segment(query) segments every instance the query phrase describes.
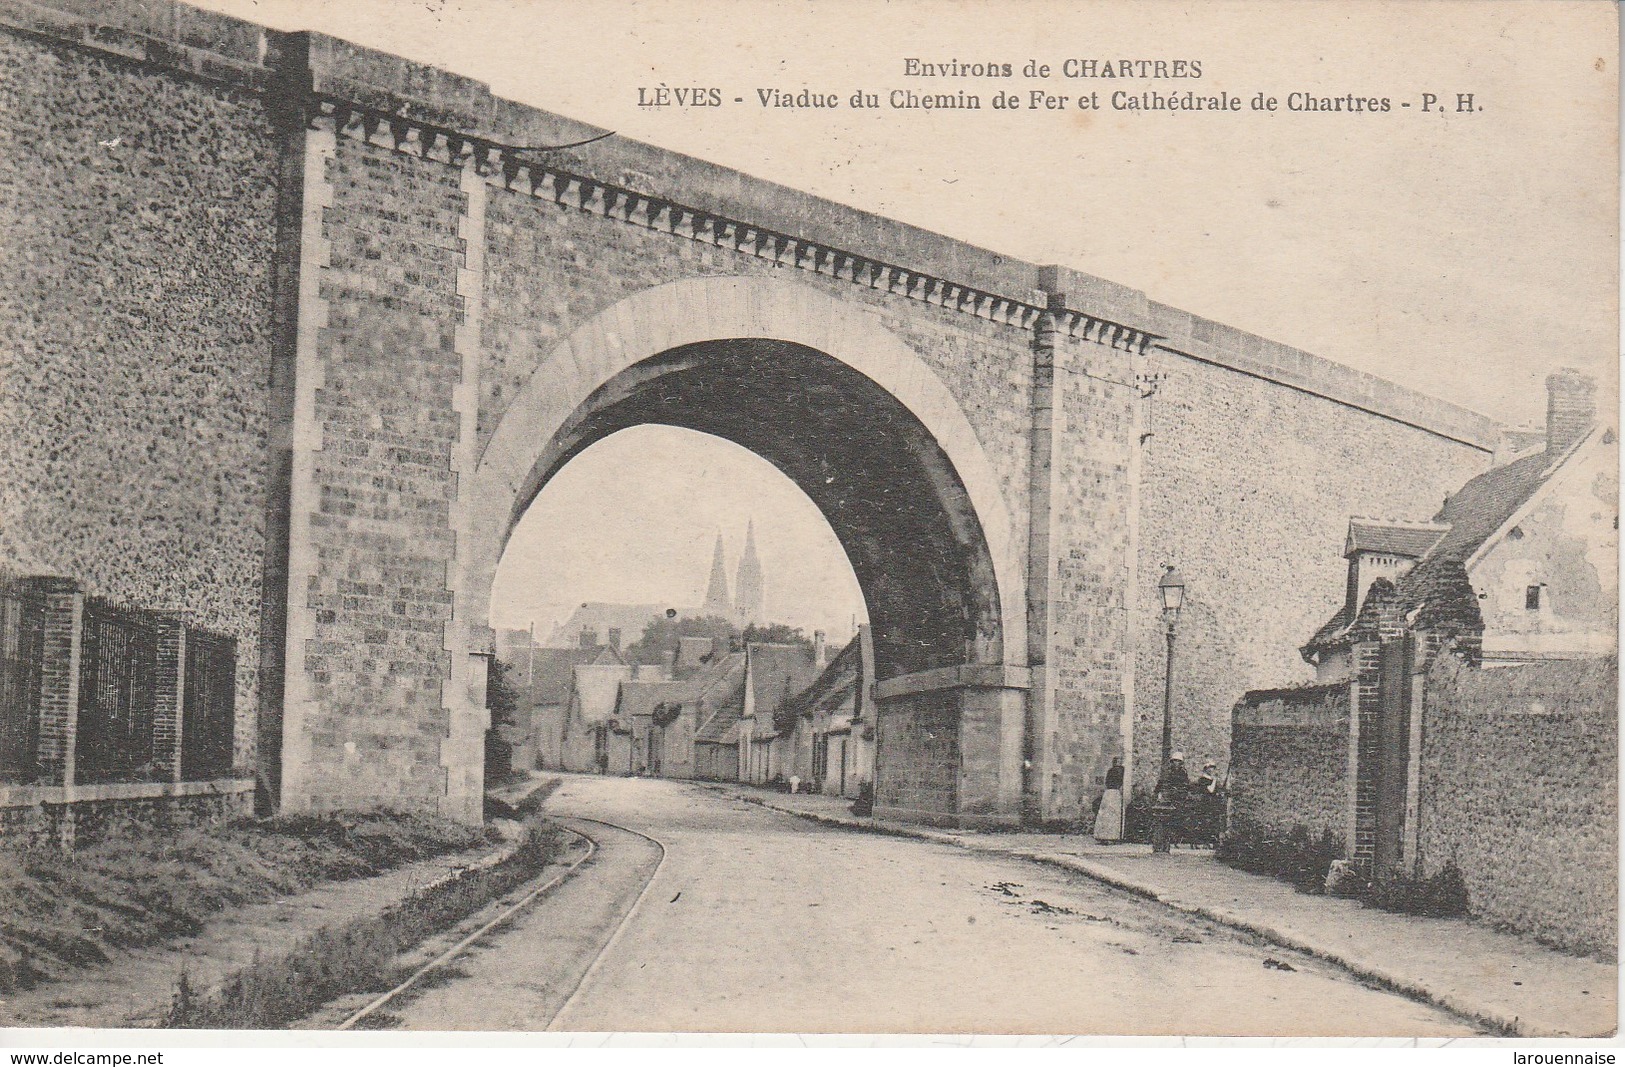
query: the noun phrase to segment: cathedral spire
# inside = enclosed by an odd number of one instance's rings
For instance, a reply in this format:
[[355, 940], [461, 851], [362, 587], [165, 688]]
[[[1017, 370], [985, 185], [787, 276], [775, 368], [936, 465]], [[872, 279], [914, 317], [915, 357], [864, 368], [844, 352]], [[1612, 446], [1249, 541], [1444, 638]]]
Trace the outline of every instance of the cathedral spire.
[[732, 615], [732, 605], [725, 570], [723, 538], [719, 531], [716, 540], [708, 587], [701, 615], [728, 618]]
[[734, 605], [736, 623], [741, 626], [765, 623], [765, 590], [763, 569], [756, 549], [753, 519], [748, 523], [746, 543], [739, 565], [735, 584], [736, 600]]

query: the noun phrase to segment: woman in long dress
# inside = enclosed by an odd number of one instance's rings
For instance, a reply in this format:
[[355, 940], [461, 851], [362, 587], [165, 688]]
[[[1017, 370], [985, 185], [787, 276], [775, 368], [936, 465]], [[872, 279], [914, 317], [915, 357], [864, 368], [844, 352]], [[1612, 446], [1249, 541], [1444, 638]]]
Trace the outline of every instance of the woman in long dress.
[[1121, 758], [1115, 757], [1106, 776], [1106, 788], [1099, 805], [1093, 829], [1093, 837], [1100, 842], [1115, 842], [1121, 840], [1123, 835], [1123, 795], [1124, 771]]

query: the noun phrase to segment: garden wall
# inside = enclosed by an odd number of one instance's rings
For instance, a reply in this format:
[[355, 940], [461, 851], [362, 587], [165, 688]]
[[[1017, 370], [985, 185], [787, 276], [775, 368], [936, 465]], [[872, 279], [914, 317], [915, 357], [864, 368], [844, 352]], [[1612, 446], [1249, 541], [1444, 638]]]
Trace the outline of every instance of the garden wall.
[[1349, 740], [1349, 686], [1341, 684], [1248, 692], [1233, 710], [1229, 781], [1232, 827], [1284, 840], [1300, 825], [1316, 843], [1328, 830], [1346, 853]]
[[1617, 658], [1545, 663], [1477, 671], [1445, 655], [1429, 676], [1421, 757], [1421, 805], [1418, 831], [1421, 874], [1429, 875], [1454, 862], [1466, 882], [1470, 913], [1575, 951], [1617, 959], [1618, 839], [1618, 759]]

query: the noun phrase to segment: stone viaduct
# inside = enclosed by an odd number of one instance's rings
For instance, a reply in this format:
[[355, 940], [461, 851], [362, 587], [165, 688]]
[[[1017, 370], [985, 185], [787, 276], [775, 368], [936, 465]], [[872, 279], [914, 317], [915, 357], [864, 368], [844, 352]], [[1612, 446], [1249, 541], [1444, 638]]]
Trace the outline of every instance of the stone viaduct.
[[1162, 643], [1154, 585], [1164, 563], [1176, 563], [1190, 584], [1176, 678], [1176, 744], [1223, 758], [1230, 706], [1243, 690], [1303, 677], [1295, 648], [1342, 594], [1337, 546], [1348, 514], [1428, 515], [1446, 492], [1492, 463], [1500, 431], [1484, 418], [1063, 267], [1033, 265], [618, 136], [557, 150], [603, 132], [493, 96], [485, 85], [314, 33], [283, 34], [165, 1], [0, 0], [0, 249], [0, 449], [11, 471], [0, 491], [0, 565], [27, 573], [62, 573], [137, 606], [181, 610], [240, 639], [238, 762], [257, 766], [266, 802], [297, 811], [387, 804], [480, 819], [490, 585], [508, 533], [550, 476], [599, 438], [641, 423], [669, 423], [732, 439], [774, 463], [818, 505], [845, 547], [872, 614], [880, 683], [878, 806], [899, 815], [961, 825], [1067, 820], [1086, 813], [1113, 755], [1130, 757], [1138, 781], [1154, 774], [1162, 697]]

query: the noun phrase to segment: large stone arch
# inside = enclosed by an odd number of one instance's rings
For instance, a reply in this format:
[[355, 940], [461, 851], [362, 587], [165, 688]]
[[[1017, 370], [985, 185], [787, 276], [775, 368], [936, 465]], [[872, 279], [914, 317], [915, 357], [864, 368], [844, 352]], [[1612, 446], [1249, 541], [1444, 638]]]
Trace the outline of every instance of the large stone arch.
[[[1024, 567], [1025, 529], [1017, 529], [992, 464], [955, 397], [919, 355], [866, 311], [802, 285], [773, 278], [714, 277], [674, 282], [636, 293], [596, 315], [551, 350], [506, 409], [459, 499], [457, 610], [474, 642], [487, 625], [492, 578], [513, 528], [547, 480], [575, 454], [608, 434], [640, 422], [664, 422], [728, 436], [780, 466], [825, 512], [849, 553], [876, 623], [882, 706], [882, 756], [897, 774], [879, 769], [881, 806], [943, 821], [1013, 821], [1019, 817], [1021, 724], [1027, 636]], [[913, 471], [918, 500], [889, 513], [920, 542], [937, 542], [934, 564], [931, 544], [874, 545], [874, 530], [861, 530], [819, 496], [822, 481], [797, 464], [803, 451], [744, 423], [724, 425], [716, 390], [726, 387], [741, 406], [768, 405], [788, 392], [823, 387], [839, 417], [869, 422], [877, 450], [890, 450], [853, 476], [873, 484], [877, 468]], [[889, 620], [895, 637], [889, 656], [882, 653], [888, 597], [888, 579], [912, 566], [914, 586], [939, 581], [958, 588], [972, 622], [962, 651], [936, 631], [951, 628], [952, 603], [938, 610], [946, 622], [928, 626], [933, 608], [899, 604]], [[759, 382], [777, 373], [784, 382]], [[779, 420], [797, 426], [816, 420]]]

